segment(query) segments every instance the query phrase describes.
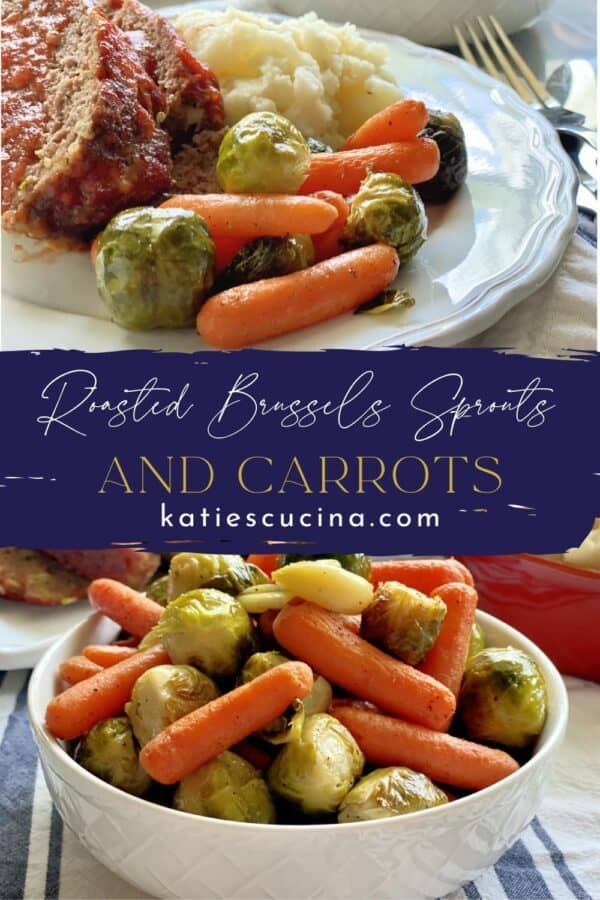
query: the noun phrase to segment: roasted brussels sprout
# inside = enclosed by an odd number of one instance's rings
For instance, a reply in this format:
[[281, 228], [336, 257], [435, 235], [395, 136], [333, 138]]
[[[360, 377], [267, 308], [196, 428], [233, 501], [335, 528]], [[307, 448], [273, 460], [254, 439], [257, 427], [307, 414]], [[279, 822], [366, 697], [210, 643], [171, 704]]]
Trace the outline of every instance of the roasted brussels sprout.
[[368, 640], [378, 645], [397, 658], [413, 666], [421, 661], [435, 642], [446, 614], [446, 605], [440, 598], [428, 596], [397, 582], [383, 582], [377, 588], [375, 594], [375, 603], [363, 613], [361, 625], [361, 634]]
[[153, 581], [146, 587], [145, 592], [148, 597], [162, 606], [166, 606], [168, 601], [168, 597], [169, 579], [168, 575], [163, 575]]
[[380, 242], [390, 245], [397, 250], [401, 266], [413, 257], [425, 241], [427, 236], [427, 218], [422, 200], [413, 187], [397, 175], [389, 173], [372, 173], [365, 178], [352, 201], [344, 235], [344, 243], [348, 246], [360, 246], [376, 242]]
[[169, 601], [175, 599], [183, 593], [199, 588], [209, 587], [235, 596], [252, 585], [268, 583], [268, 578], [257, 566], [247, 563], [238, 555], [191, 553], [178, 553], [172, 558], [169, 570]]
[[133, 688], [131, 700], [125, 705], [125, 711], [130, 721], [137, 740], [142, 747], [155, 737], [159, 732], [178, 719], [216, 698], [219, 694], [217, 687], [207, 675], [188, 665], [160, 665], [148, 670], [138, 678]]
[[333, 148], [329, 145], [322, 141], [313, 137], [308, 137], [307, 142], [311, 153], [315, 154], [333, 152]]
[[476, 741], [489, 742], [517, 749], [527, 747], [541, 732], [545, 721], [547, 702], [545, 682], [535, 662], [523, 651], [509, 647], [505, 648], [492, 647], [480, 651], [468, 662], [458, 700], [458, 715], [468, 737]]
[[442, 202], [447, 200], [462, 184], [466, 180], [468, 164], [464, 131], [458, 118], [453, 113], [437, 110], [429, 110], [429, 123], [419, 136], [430, 138], [436, 142], [440, 151], [440, 166], [436, 175], [431, 179], [418, 185], [417, 190], [424, 200], [430, 202]]
[[280, 567], [303, 560], [336, 559], [343, 568], [353, 573], [361, 576], [369, 580], [371, 572], [371, 562], [370, 557], [363, 553], [345, 554], [331, 554], [323, 553], [314, 555], [292, 554], [283, 555], [280, 563]]
[[468, 660], [469, 660], [478, 653], [485, 648], [486, 644], [484, 634], [481, 626], [474, 622], [472, 628], [468, 651]]
[[190, 210], [146, 207], [129, 209], [117, 214], [110, 222], [100, 237], [95, 265], [98, 290], [115, 323], [127, 329], [177, 328], [193, 324], [197, 313], [214, 280], [215, 247], [203, 219]]
[[74, 756], [76, 762], [99, 778], [128, 793], [141, 797], [148, 792], [153, 781], [140, 765], [131, 724], [126, 716], [107, 718], [93, 727], [78, 743]]
[[173, 806], [178, 810], [214, 818], [253, 823], [272, 824], [276, 821], [275, 808], [267, 786], [260, 774], [250, 763], [231, 751], [226, 751], [180, 781], [174, 796]]
[[162, 643], [162, 639], [160, 633], [158, 633], [158, 624], [149, 630], [144, 637], [140, 641], [138, 645], [138, 650], [141, 651], [145, 650]]
[[209, 588], [185, 592], [166, 607], [157, 626], [152, 630], [159, 636], [173, 663], [196, 666], [208, 675], [216, 677], [226, 677], [234, 675], [254, 648], [254, 635], [251, 619], [239, 602], [224, 592]]
[[[270, 722], [259, 732], [259, 737], [272, 744], [282, 744], [298, 738], [301, 734], [305, 716], [304, 705], [300, 700], [289, 707], [287, 711]], [[287, 657], [277, 651], [256, 652], [247, 659], [238, 677], [238, 684], [245, 684], [275, 667], [289, 661]]]
[[271, 765], [267, 774], [267, 782], [273, 792], [299, 809], [308, 816], [317, 816], [334, 812], [362, 772], [364, 764], [363, 754], [351, 733], [335, 718], [324, 712], [306, 717], [300, 738], [285, 745]]
[[298, 129], [286, 118], [276, 113], [265, 111], [258, 111], [246, 115], [226, 132], [219, 149], [216, 170], [217, 178], [222, 189], [230, 193], [295, 193], [306, 178], [310, 166], [311, 152], [306, 140]]
[[250, 242], [241, 249], [219, 277], [216, 289], [221, 291], [239, 284], [248, 283], [267, 278], [285, 275], [307, 268], [314, 262], [314, 248], [310, 236], [299, 234], [286, 237], [263, 237]]
[[431, 808], [448, 802], [447, 795], [440, 789], [425, 775], [403, 767], [390, 767], [375, 770], [361, 779], [350, 791], [343, 800], [339, 808], [338, 819], [340, 823], [386, 818]]

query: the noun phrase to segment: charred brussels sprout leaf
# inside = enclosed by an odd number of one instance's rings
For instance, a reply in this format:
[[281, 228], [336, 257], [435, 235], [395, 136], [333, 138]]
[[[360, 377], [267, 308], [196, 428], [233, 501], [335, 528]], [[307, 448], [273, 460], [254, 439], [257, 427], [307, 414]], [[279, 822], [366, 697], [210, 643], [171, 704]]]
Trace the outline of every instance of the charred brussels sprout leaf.
[[245, 245], [237, 254], [218, 279], [216, 290], [222, 291], [239, 284], [249, 283], [268, 278], [286, 275], [307, 268], [314, 260], [314, 250], [311, 238], [307, 235], [293, 235], [286, 237], [266, 237], [257, 239]]
[[131, 725], [126, 716], [109, 718], [95, 725], [79, 742], [75, 751], [75, 761], [93, 774], [117, 788], [137, 796], [142, 796], [148, 792], [153, 781], [140, 765]]
[[307, 141], [296, 127], [286, 118], [276, 113], [264, 111], [249, 113], [229, 129], [221, 142], [216, 167], [217, 178], [222, 189], [229, 193], [295, 193], [306, 178], [310, 166], [311, 154]]
[[115, 323], [129, 329], [177, 328], [191, 325], [214, 279], [215, 248], [203, 219], [190, 210], [146, 207], [130, 209], [115, 215], [100, 237], [95, 266], [98, 290]]
[[425, 656], [436, 640], [446, 614], [446, 606], [440, 598], [428, 596], [397, 582], [384, 582], [376, 588], [374, 604], [363, 613], [361, 628], [361, 633], [365, 639], [378, 645], [397, 658], [411, 665], [417, 665]]
[[131, 723], [136, 738], [142, 747], [155, 737], [158, 733], [181, 717], [204, 705], [218, 696], [219, 692], [213, 681], [206, 675], [191, 666], [183, 665], [159, 665], [142, 674], [135, 683], [130, 702], [126, 704], [125, 711]]
[[546, 717], [547, 699], [544, 679], [534, 660], [523, 651], [509, 647], [505, 648], [491, 648], [482, 650], [470, 659], [467, 665], [458, 701], [458, 715], [468, 737], [476, 741], [496, 743], [509, 748], [526, 748], [541, 733]]
[[417, 189], [424, 200], [431, 202], [444, 202], [455, 193], [466, 179], [468, 165], [466, 144], [463, 128], [458, 118], [453, 113], [436, 110], [429, 110], [429, 123], [419, 136], [430, 138], [437, 143], [440, 153], [440, 166], [436, 175], [431, 179], [418, 185]]
[[175, 599], [183, 593], [199, 588], [208, 587], [236, 596], [249, 587], [269, 582], [267, 576], [256, 566], [245, 562], [241, 556], [235, 555], [191, 553], [179, 553], [172, 558], [169, 571], [169, 600]]
[[329, 145], [322, 141], [313, 137], [308, 137], [307, 142], [311, 153], [316, 154], [333, 152], [333, 148]]
[[208, 675], [216, 677], [226, 677], [234, 675], [254, 648], [254, 635], [252, 623], [248, 614], [238, 601], [227, 594], [211, 588], [188, 591], [170, 602], [163, 612], [158, 624], [153, 630], [161, 640], [173, 663], [196, 666]]
[[179, 783], [174, 798], [174, 807], [181, 811], [213, 818], [252, 823], [273, 824], [276, 820], [274, 805], [266, 784], [256, 769], [249, 763], [231, 751], [225, 751], [214, 759], [202, 766]]
[[311, 560], [330, 559], [337, 560], [343, 568], [368, 580], [369, 580], [371, 572], [371, 562], [369, 556], [361, 553], [347, 554], [332, 554], [324, 553], [322, 554], [307, 555], [299, 554], [287, 554], [282, 557], [278, 568], [282, 568], [289, 564], [305, 560]]
[[415, 306], [416, 301], [408, 291], [395, 289], [386, 289], [372, 299], [359, 306], [354, 312], [355, 315], [360, 314], [378, 315], [395, 310], [407, 310]]
[[269, 786], [273, 792], [302, 811], [305, 815], [316, 816], [334, 812], [362, 772], [364, 764], [364, 757], [353, 736], [340, 722], [328, 714], [323, 713], [309, 716], [305, 719], [301, 737], [285, 745], [268, 769], [267, 779]]
[[374, 173], [366, 176], [352, 202], [344, 236], [344, 243], [351, 247], [381, 242], [394, 247], [402, 265], [412, 258], [425, 241], [427, 236], [427, 219], [423, 202], [413, 187], [397, 175], [389, 173]]
[[386, 818], [418, 811], [447, 803], [448, 799], [445, 793], [429, 780], [427, 776], [404, 767], [390, 767], [375, 770], [360, 780], [350, 791], [343, 800], [339, 809], [338, 819], [340, 823]]

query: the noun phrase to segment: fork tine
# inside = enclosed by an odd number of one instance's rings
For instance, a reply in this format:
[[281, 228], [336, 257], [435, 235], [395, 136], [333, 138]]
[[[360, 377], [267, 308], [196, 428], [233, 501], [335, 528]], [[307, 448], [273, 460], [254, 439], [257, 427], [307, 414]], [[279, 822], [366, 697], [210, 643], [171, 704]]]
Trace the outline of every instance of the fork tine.
[[455, 24], [453, 28], [461, 54], [465, 60], [473, 66], [478, 67], [478, 64], [459, 26]]
[[501, 79], [501, 75], [470, 22], [466, 22], [465, 25], [470, 37], [478, 52], [485, 68], [489, 75], [497, 79]]
[[542, 103], [547, 103], [552, 100], [551, 96], [533, 72], [516, 48], [514, 44], [509, 38], [504, 29], [494, 15], [490, 15], [489, 19], [505, 48], [518, 68], [530, 87], [534, 92]]
[[495, 56], [501, 68], [505, 74], [513, 88], [525, 102], [529, 104], [536, 99], [529, 87], [521, 82], [516, 75], [504, 53], [489, 28], [484, 18], [478, 15], [477, 21]]

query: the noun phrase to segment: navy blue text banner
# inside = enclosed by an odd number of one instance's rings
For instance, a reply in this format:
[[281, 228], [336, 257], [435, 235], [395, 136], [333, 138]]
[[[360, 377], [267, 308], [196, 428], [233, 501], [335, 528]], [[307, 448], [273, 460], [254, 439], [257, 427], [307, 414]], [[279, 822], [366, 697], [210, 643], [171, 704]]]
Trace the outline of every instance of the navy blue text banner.
[[182, 547], [248, 552], [265, 550], [268, 541], [306, 545], [306, 552], [363, 551], [375, 554], [425, 554], [558, 552], [581, 541], [600, 512], [600, 446], [598, 440], [599, 354], [556, 360], [533, 359], [486, 350], [399, 349], [386, 352], [275, 353], [254, 351], [185, 355], [136, 351], [100, 355], [61, 351], [1, 354], [0, 543], [33, 547], [145, 547], [164, 551]]

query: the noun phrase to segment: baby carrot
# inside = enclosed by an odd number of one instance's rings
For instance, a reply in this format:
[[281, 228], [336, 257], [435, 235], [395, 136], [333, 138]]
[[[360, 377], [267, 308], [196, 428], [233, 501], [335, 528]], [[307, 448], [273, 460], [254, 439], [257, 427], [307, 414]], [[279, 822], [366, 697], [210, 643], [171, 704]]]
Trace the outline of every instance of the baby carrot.
[[330, 258], [343, 252], [345, 248], [341, 243], [344, 233], [350, 207], [347, 201], [343, 196], [332, 191], [320, 191], [312, 195], [328, 202], [336, 208], [338, 214], [336, 219], [328, 229], [321, 234], [313, 236], [313, 244], [316, 262]]
[[454, 695], [458, 696], [467, 660], [470, 640], [478, 599], [477, 591], [470, 585], [458, 583], [448, 583], [435, 588], [434, 595], [443, 600], [447, 608], [447, 612], [437, 639], [424, 660], [419, 667], [421, 671], [429, 675], [448, 687]]
[[371, 567], [371, 581], [375, 587], [381, 582], [396, 581], [427, 594], [431, 594], [440, 585], [450, 582], [463, 582], [472, 586], [473, 582], [472, 575], [466, 567], [456, 559], [409, 559], [373, 560]]
[[250, 554], [247, 558], [247, 563], [250, 564], [255, 565], [263, 571], [266, 575], [270, 577], [273, 571], [281, 565], [281, 554], [266, 553], [264, 554]]
[[106, 718], [120, 713], [131, 697], [133, 686], [141, 674], [153, 667], [170, 661], [168, 654], [161, 646], [154, 646], [106, 669], [103, 669], [90, 677], [72, 686], [51, 700], [46, 711], [46, 726], [55, 737], [66, 740], [77, 738], [89, 730], [96, 724]]
[[233, 238], [220, 236], [215, 239], [215, 268], [217, 273], [221, 272], [229, 265], [240, 250], [244, 247], [247, 241], [242, 238]]
[[221, 696], [174, 722], [144, 746], [140, 754], [140, 761], [145, 770], [157, 781], [164, 784], [172, 784], [194, 771], [209, 760], [238, 743], [284, 712], [294, 700], [306, 697], [313, 687], [313, 676], [309, 667], [299, 662], [288, 662], [275, 667], [245, 684]]
[[88, 597], [91, 605], [117, 623], [127, 632], [141, 638], [157, 624], [163, 611], [162, 607], [143, 594], [117, 581], [106, 578], [102, 578], [92, 581], [88, 589]]
[[74, 685], [84, 680], [101, 671], [102, 667], [84, 656], [80, 655], [66, 659], [59, 665], [59, 674], [62, 680], [69, 685]]
[[269, 766], [272, 761], [272, 757], [262, 748], [254, 744], [247, 740], [244, 740], [232, 747], [231, 750], [243, 758], [260, 771], [265, 771]]
[[455, 698], [447, 688], [415, 669], [391, 657], [350, 631], [336, 615], [311, 603], [292, 604], [282, 608], [274, 622], [274, 634], [279, 644], [298, 658], [303, 660], [330, 681], [358, 697], [369, 700], [386, 711], [441, 731], [447, 727], [455, 710]]
[[341, 149], [345, 150], [361, 148], [395, 142], [410, 140], [416, 137], [428, 122], [428, 110], [423, 102], [415, 100], [399, 100], [369, 118], [346, 140]]
[[269, 639], [273, 639], [274, 636], [273, 631], [273, 623], [279, 611], [277, 610], [266, 610], [265, 612], [261, 613], [258, 619], [258, 627], [263, 636]]
[[[259, 629], [264, 636], [270, 639], [274, 638], [273, 624], [280, 610], [268, 610], [260, 615], [258, 622]], [[335, 613], [334, 614], [342, 625], [354, 634], [359, 635], [361, 628], [361, 615]]]
[[161, 206], [191, 209], [204, 219], [212, 235], [246, 239], [267, 236], [283, 236], [293, 233], [315, 234], [326, 231], [336, 219], [338, 211], [328, 203], [312, 197], [278, 194], [239, 195], [227, 194], [206, 194], [202, 195], [179, 195], [168, 199]]
[[339, 619], [343, 626], [348, 629], [352, 633], [358, 635], [360, 634], [361, 626], [361, 615], [343, 614], [338, 614]]
[[133, 647], [110, 645], [88, 645], [82, 650], [83, 656], [97, 665], [102, 668], [106, 668], [128, 658], [138, 651]]
[[329, 712], [341, 721], [353, 735], [369, 762], [379, 766], [405, 766], [427, 775], [430, 779], [462, 789], [477, 790], [488, 786], [511, 774], [519, 768], [518, 763], [507, 753], [393, 718], [362, 708], [358, 708], [345, 701], [335, 701]]
[[223, 349], [234, 349], [254, 344], [307, 326], [316, 324], [352, 310], [381, 292], [393, 281], [398, 271], [399, 263], [395, 249], [383, 244], [374, 244], [339, 255], [292, 274], [239, 285], [209, 298], [199, 311], [196, 323], [198, 332], [209, 345]]
[[430, 179], [437, 173], [439, 166], [439, 150], [435, 142], [426, 138], [419, 138], [409, 141], [385, 144], [378, 146], [313, 155], [308, 176], [300, 189], [300, 194], [311, 194], [325, 189], [335, 191], [346, 196], [356, 193], [369, 171], [395, 173], [411, 184], [416, 184]]

